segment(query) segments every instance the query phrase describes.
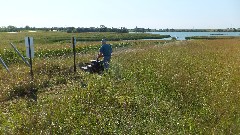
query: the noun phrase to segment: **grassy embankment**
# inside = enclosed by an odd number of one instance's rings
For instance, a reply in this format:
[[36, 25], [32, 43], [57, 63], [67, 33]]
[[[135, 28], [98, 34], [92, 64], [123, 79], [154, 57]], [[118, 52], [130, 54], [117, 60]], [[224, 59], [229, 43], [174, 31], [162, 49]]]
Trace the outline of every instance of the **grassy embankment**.
[[187, 40], [194, 39], [206, 39], [210, 40], [219, 39], [237, 39], [240, 37], [234, 36], [223, 36], [219, 35], [221, 36], [198, 36], [188, 37], [184, 38]]
[[[71, 71], [71, 57], [39, 58], [34, 66], [37, 73], [35, 83], [39, 91], [37, 104], [32, 104], [23, 98], [19, 98], [2, 103], [0, 110], [0, 133], [13, 134], [109, 134], [203, 134], [236, 134], [240, 132], [240, 91], [240, 82], [239, 78], [240, 72], [240, 39], [225, 39], [223, 40], [206, 40], [188, 41], [164, 43], [159, 41], [138, 41], [129, 43], [131, 45], [123, 49], [115, 49], [115, 53], [112, 59], [110, 74], [98, 75], [85, 73], [79, 70], [74, 75]], [[1, 68], [1, 82], [9, 91], [13, 85], [17, 89], [29, 86], [22, 80], [26, 80], [28, 73], [22, 64], [12, 64], [15, 75], [10, 76]], [[78, 61], [85, 61], [93, 56], [85, 54], [78, 58]]]
[[76, 37], [78, 42], [77, 43], [77, 53], [85, 53], [91, 51], [97, 51], [100, 46], [100, 42], [102, 38], [106, 38], [109, 42], [114, 44], [114, 47], [119, 47], [128, 46], [121, 42], [117, 41], [123, 41], [143, 39], [159, 39], [169, 37], [169, 35], [146, 34], [142, 33], [129, 33], [131, 34], [125, 33], [74, 33], [52, 32], [38, 32], [34, 33], [22, 32], [20, 33], [0, 33], [1, 40], [0, 43], [0, 56], [4, 59], [7, 64], [15, 63], [21, 61], [21, 60], [13, 50], [9, 43], [15, 44], [21, 53], [25, 56], [25, 43], [24, 39], [26, 36], [30, 36], [34, 37], [35, 51], [35, 56], [39, 58], [68, 55], [72, 53], [71, 45], [71, 38]]
[[[1, 91], [0, 100], [5, 100], [17, 96], [24, 96], [29, 90], [30, 85], [29, 82], [29, 69], [11, 47], [9, 43], [14, 43], [21, 53], [25, 56], [25, 49], [24, 40], [23, 40], [25, 36], [34, 36], [35, 56], [33, 63], [35, 80], [34, 87], [37, 89], [45, 88], [57, 84], [62, 83], [66, 83], [68, 77], [62, 77], [71, 73], [71, 68], [69, 69], [73, 64], [72, 50], [71, 43], [71, 37], [77, 37], [77, 44], [76, 50], [78, 54], [77, 60], [77, 64], [81, 64], [83, 62], [89, 62], [90, 59], [94, 59], [96, 56], [100, 47], [100, 40], [103, 38], [107, 38], [112, 45], [114, 49], [119, 48], [129, 47], [133, 45], [135, 41], [129, 41], [126, 39], [136, 40], [134, 39], [151, 38], [161, 38], [165, 37], [164, 35], [144, 34], [134, 33], [130, 34], [108, 33], [89, 33], [71, 34], [59, 32], [46, 32], [28, 33], [21, 33], [12, 34], [4, 33], [0, 33], [0, 36], [6, 40], [1, 40], [1, 46], [0, 55], [8, 66], [10, 66], [11, 76], [6, 78], [5, 75], [7, 76], [5, 70], [0, 70], [3, 71], [1, 80], [2, 84], [0, 87]], [[1, 65], [0, 69], [4, 69]]]

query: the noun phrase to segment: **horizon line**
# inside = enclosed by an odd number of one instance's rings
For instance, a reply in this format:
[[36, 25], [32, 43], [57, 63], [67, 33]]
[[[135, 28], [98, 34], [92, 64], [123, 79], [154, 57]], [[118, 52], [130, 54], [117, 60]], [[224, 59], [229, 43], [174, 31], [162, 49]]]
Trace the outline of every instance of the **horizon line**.
[[[172, 30], [170, 29], [179, 30], [190, 30], [188, 29], [195, 30], [205, 30], [220, 29], [240, 29], [240, 26], [239, 28], [235, 27], [221, 28], [151, 28], [137, 27], [137, 26], [134, 28], [120, 27], [105, 27], [108, 28], [113, 28], [117, 29], [121, 28], [132, 29], [137, 29], [135, 28], [143, 29], [159, 30], [165, 30], [167, 29]], [[77, 26], [79, 27], [69, 26], [61, 26], [47, 27], [43, 26], [45, 27], [34, 27], [36, 26], [30, 27], [32, 26], [27, 25], [23, 27], [20, 27], [12, 25], [7, 25], [9, 26], [1, 26], [0, 28], [6, 28], [10, 26], [12, 26], [16, 28], [27, 28], [25, 27], [34, 28], [38, 28], [36, 29], [41, 28], [72, 28], [70, 27], [77, 28], [101, 28], [101, 26], [99, 27], [92, 27], [94, 26], [88, 27], [83, 27]]]

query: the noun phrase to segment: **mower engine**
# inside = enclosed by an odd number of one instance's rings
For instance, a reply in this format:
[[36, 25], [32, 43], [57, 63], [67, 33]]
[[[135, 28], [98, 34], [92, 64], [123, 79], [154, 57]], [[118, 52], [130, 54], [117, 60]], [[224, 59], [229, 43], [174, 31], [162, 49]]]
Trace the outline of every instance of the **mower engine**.
[[99, 74], [103, 72], [104, 70], [104, 68], [103, 61], [95, 60], [91, 60], [91, 63], [87, 63], [86, 66], [81, 67], [81, 69], [87, 72], [94, 73], [99, 73]]

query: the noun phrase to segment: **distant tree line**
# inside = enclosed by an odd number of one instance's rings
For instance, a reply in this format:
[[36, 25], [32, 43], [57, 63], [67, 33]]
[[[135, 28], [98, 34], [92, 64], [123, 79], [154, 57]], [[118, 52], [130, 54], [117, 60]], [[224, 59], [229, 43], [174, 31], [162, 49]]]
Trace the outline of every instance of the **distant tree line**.
[[74, 33], [89, 32], [111, 32], [122, 33], [135, 32], [139, 33], [152, 32], [240, 32], [240, 28], [236, 29], [237, 28], [218, 29], [176, 29], [170, 28], [172, 29], [165, 28], [167, 29], [162, 29], [138, 28], [136, 25], [136, 28], [132, 29], [128, 29], [124, 27], [118, 28], [109, 28], [101, 24], [99, 28], [93, 27], [86, 28], [84, 27], [76, 27], [78, 28], [72, 27], [55, 27], [49, 28], [45, 27], [43, 28], [39, 28], [27, 26], [18, 28], [19, 27], [12, 26], [10, 25], [6, 27], [0, 27], [0, 32], [11, 32], [30, 31], [35, 31], [39, 30], [44, 31], [58, 31], [70, 33]]
[[4, 27], [6, 26], [0, 27], [0, 32], [18, 32], [26, 30], [40, 30], [49, 31], [50, 28], [38, 28], [27, 26], [19, 28], [18, 28], [14, 26], [8, 25], [10, 26]]
[[74, 33], [89, 32], [111, 32], [124, 33], [128, 33], [129, 31], [128, 29], [124, 27], [118, 28], [108, 28], [103, 25], [100, 26], [100, 28], [96, 27], [98, 28], [92, 27], [88, 28], [80, 27], [77, 28], [73, 27], [59, 27], [45, 28], [47, 27], [43, 28], [39, 28], [27, 26], [19, 28], [9, 25], [11, 26], [4, 27], [0, 27], [0, 32], [14, 32], [27, 31], [25, 30], [31, 31], [29, 30], [34, 31], [40, 30], [43, 31], [58, 31], [70, 33]]
[[235, 28], [219, 29], [172, 29], [174, 28], [170, 29], [166, 28], [167, 29], [150, 29], [140, 28], [136, 27], [135, 29], [130, 29], [129, 32], [142, 32], [140, 33], [149, 32], [240, 32], [240, 28], [237, 29]]
[[237, 29], [235, 28], [219, 29], [170, 29], [166, 28], [168, 29], [161, 29], [157, 31], [160, 32], [240, 32], [240, 28]]

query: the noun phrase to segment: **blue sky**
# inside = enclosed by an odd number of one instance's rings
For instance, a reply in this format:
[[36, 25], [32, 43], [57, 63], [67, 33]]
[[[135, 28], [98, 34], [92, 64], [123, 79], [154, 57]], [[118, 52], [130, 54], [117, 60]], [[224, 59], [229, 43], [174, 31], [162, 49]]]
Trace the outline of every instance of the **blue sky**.
[[0, 17], [0, 27], [11, 25], [19, 27], [24, 27], [27, 25], [31, 27], [71, 27], [69, 26], [78, 27], [100, 27], [100, 25], [104, 25], [107, 27], [124, 27], [131, 28], [140, 27], [156, 29], [163, 29], [167, 28], [182, 29], [186, 28], [191, 29], [193, 28], [197, 29], [206, 28], [240, 28], [240, 0], [63, 0], [1, 0]]

